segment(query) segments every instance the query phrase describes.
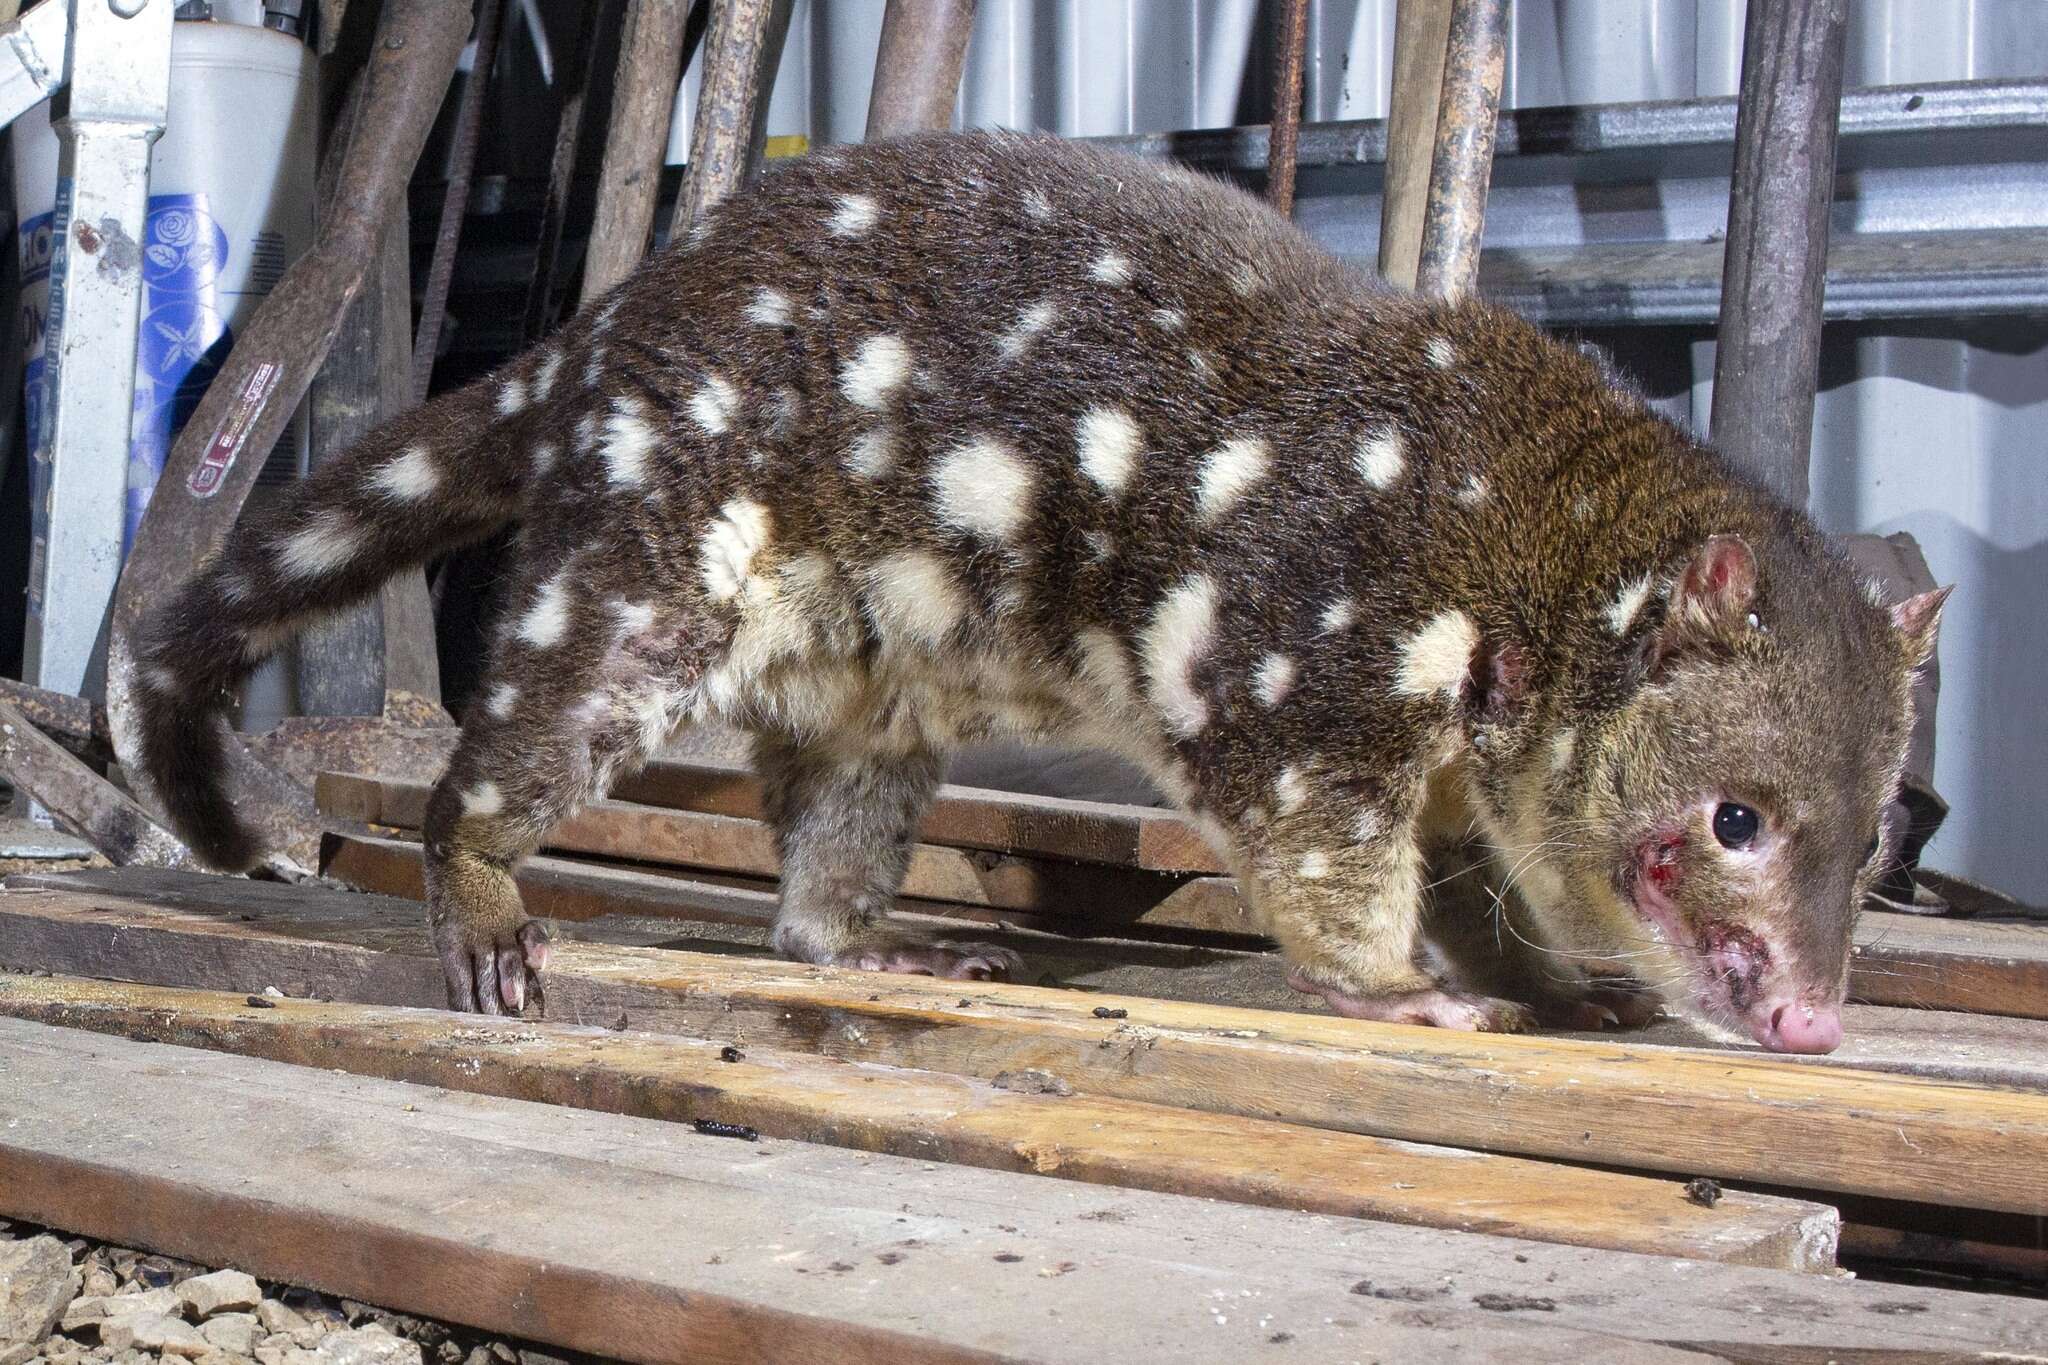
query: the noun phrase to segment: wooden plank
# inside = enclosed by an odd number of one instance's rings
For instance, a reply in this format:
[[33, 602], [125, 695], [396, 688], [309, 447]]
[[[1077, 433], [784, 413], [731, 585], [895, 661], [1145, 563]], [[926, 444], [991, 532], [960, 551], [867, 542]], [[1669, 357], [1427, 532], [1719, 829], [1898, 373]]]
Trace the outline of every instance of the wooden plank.
[[446, 1012], [288, 1000], [258, 1008], [244, 995], [54, 978], [0, 977], [0, 1015], [149, 1042], [167, 1043], [464, 1091], [679, 1122], [746, 1124], [766, 1136], [1276, 1208], [1802, 1271], [1832, 1270], [1839, 1216], [1823, 1204], [1731, 1191], [1711, 1210], [1687, 1200], [1679, 1183], [1092, 1096], [1037, 1093], [970, 1078], [755, 1048], [741, 1054], [707, 1041], [522, 1020], [482, 1019], [453, 1028]]
[[[1049, 1071], [1086, 1093], [1497, 1152], [2024, 1213], [2048, 1213], [2048, 1095], [1777, 1058], [1523, 1036], [1471, 1035], [1342, 1019], [990, 983], [951, 983], [716, 955], [561, 942], [546, 978], [547, 1018], [626, 1022], [639, 1028], [985, 1077], [1028, 1067]], [[0, 935], [15, 966], [211, 989], [279, 988], [365, 1003], [434, 1004], [444, 996], [415, 905], [380, 898], [160, 872], [70, 874], [89, 893], [24, 890], [0, 895]]]
[[1955, 1010], [2048, 1020], [2048, 920], [1944, 919], [1866, 910], [1859, 918], [1851, 975], [1851, 997], [1866, 1002], [1917, 1008]]
[[[942, 786], [919, 832], [926, 843], [1020, 854], [1036, 854], [1165, 872], [1220, 874], [1228, 869], [1191, 823], [1171, 809], [1012, 793], [950, 784]], [[759, 779], [746, 769], [660, 761], [615, 785], [612, 795], [617, 800], [759, 819], [762, 815]]]
[[[704, 1361], [1155, 1360], [1698, 1360], [1675, 1349], [1874, 1351], [1958, 1354], [2032, 1349], [2048, 1334], [2048, 1303], [1567, 1247], [1093, 1187], [775, 1140], [748, 1143], [690, 1133], [664, 1123], [417, 1086], [0, 1020], [0, 1060], [21, 1110], [0, 1127], [0, 1212], [577, 1349], [633, 1358]], [[149, 1115], [149, 1122], [108, 1123], [109, 1111]]]
[[[1057, 858], [1025, 857], [918, 843], [913, 847], [902, 895], [994, 909], [1071, 913], [1084, 904], [1112, 916], [1141, 913], [1173, 894], [1178, 881], [1160, 873], [1079, 863]], [[594, 803], [555, 827], [546, 837], [546, 848], [685, 867], [710, 868], [761, 876], [775, 876], [779, 863], [771, 830], [757, 820], [614, 801]], [[315, 796], [328, 815], [404, 829], [419, 829], [431, 784], [322, 773]]]
[[[723, 885], [689, 877], [685, 871], [615, 866], [543, 856], [526, 859], [514, 872], [530, 914], [579, 922], [612, 914], [765, 925], [772, 920], [776, 898], [772, 881], [760, 880], [751, 885]], [[1126, 904], [1113, 916], [1097, 903], [1075, 900], [1045, 912], [954, 905], [935, 901], [904, 900], [898, 908], [933, 919], [1002, 924], [1059, 935], [1109, 935], [1250, 950], [1264, 945], [1248, 907], [1238, 898], [1233, 880], [1198, 877], [1178, 887], [1155, 905]], [[413, 841], [331, 833], [323, 844], [322, 872], [361, 889], [423, 901], [422, 847]]]

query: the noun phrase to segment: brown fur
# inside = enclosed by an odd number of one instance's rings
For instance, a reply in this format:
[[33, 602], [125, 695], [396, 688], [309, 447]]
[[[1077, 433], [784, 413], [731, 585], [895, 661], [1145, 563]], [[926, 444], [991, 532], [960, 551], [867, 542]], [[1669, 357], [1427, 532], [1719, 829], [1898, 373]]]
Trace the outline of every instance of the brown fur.
[[[1436, 305], [1374, 287], [1247, 197], [1197, 177], [1048, 138], [932, 136], [808, 157], [733, 203], [541, 348], [372, 437], [235, 538], [144, 632], [142, 761], [198, 850], [226, 866], [253, 856], [214, 774], [212, 698], [307, 617], [367, 593], [384, 574], [516, 519], [520, 554], [491, 678], [428, 814], [429, 887], [456, 1004], [516, 1007], [539, 949], [508, 874], [549, 828], [691, 717], [715, 714], [757, 730], [786, 868], [778, 946], [807, 959], [972, 974], [1008, 966], [998, 952], [910, 944], [881, 925], [910, 833], [950, 748], [989, 734], [1099, 742], [1133, 757], [1213, 831], [1293, 960], [1298, 983], [1355, 1012], [1488, 1027], [1520, 1023], [1520, 1012], [1431, 977], [1415, 960], [1425, 847], [1482, 840], [1496, 890], [1555, 952], [1619, 959], [1687, 1003], [1719, 969], [1699, 945], [1734, 924], [1763, 944], [1770, 991], [1838, 1001], [1867, 842], [1901, 762], [1907, 673], [1933, 618], [1906, 639], [1804, 518], [1775, 504], [1607, 379], [1595, 361], [1484, 305]], [[1683, 832], [1678, 930], [1657, 936], [1630, 902], [1644, 839]], [[1732, 798], [1763, 810], [1775, 841], [1762, 862], [1721, 856], [1698, 811]], [[1715, 535], [1754, 571], [1746, 592], [1687, 576]], [[1616, 597], [1640, 581], [1640, 609], [1612, 628]]]

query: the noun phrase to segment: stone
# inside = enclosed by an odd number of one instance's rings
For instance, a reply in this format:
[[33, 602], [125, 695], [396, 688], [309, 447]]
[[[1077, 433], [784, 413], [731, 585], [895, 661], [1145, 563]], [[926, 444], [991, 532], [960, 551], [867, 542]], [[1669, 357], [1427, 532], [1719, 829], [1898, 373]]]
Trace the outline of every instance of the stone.
[[309, 1325], [303, 1317], [291, 1308], [277, 1300], [265, 1299], [256, 1304], [255, 1313], [258, 1322], [269, 1332], [275, 1334], [289, 1334], [305, 1328]]
[[26, 1365], [42, 1359], [40, 1344], [22, 1343], [0, 1347], [0, 1365]]
[[148, 1313], [106, 1320], [100, 1325], [101, 1344], [116, 1351], [136, 1350], [194, 1358], [207, 1354], [212, 1348], [193, 1326], [180, 1317], [157, 1313]]
[[80, 1297], [71, 1301], [62, 1318], [62, 1330], [68, 1333], [115, 1319], [153, 1314], [173, 1315], [179, 1311], [179, 1304], [174, 1290], [164, 1288], [135, 1293], [93, 1298]]
[[255, 1348], [253, 1355], [260, 1365], [282, 1365], [291, 1351], [290, 1347], [265, 1344]]
[[[316, 1365], [423, 1365], [422, 1350], [417, 1344], [402, 1340], [374, 1326], [350, 1331], [329, 1332], [309, 1354]], [[287, 1365], [302, 1365], [287, 1357]]]
[[51, 1236], [39, 1236], [25, 1240], [0, 1242], [0, 1347], [18, 1344], [37, 1345], [47, 1339], [73, 1301], [78, 1289], [69, 1252], [62, 1242]]
[[121, 1283], [111, 1270], [98, 1265], [86, 1270], [82, 1278], [81, 1294], [85, 1296], [100, 1297], [112, 1296], [117, 1293]]
[[230, 1269], [200, 1275], [181, 1281], [176, 1287], [177, 1296], [193, 1316], [203, 1319], [221, 1312], [252, 1310], [264, 1299], [258, 1282], [245, 1272]]
[[210, 1318], [200, 1326], [200, 1334], [207, 1341], [219, 1349], [245, 1356], [252, 1354], [259, 1340], [266, 1335], [255, 1317], [249, 1313], [227, 1312]]

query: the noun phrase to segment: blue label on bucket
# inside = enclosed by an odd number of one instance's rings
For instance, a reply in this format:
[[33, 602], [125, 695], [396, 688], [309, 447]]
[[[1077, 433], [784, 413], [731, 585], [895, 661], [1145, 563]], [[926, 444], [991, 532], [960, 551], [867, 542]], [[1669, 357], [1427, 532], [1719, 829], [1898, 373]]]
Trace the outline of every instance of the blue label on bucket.
[[219, 298], [219, 281], [230, 257], [229, 239], [210, 211], [205, 194], [152, 195], [143, 248], [144, 302], [138, 337], [124, 548], [131, 542], [167, 459], [170, 446], [219, 370], [233, 340]]

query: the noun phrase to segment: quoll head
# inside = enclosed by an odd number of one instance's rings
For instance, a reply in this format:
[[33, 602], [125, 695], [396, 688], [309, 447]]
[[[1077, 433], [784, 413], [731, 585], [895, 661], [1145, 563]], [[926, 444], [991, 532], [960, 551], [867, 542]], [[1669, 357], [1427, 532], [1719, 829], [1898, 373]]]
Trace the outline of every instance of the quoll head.
[[1945, 588], [1886, 609], [1870, 604], [1843, 565], [1798, 543], [1766, 543], [1763, 553], [1738, 536], [1718, 535], [1701, 545], [1671, 583], [1665, 613], [1640, 646], [1639, 686], [1592, 744], [1565, 792], [1552, 792], [1553, 837], [1568, 848], [1577, 924], [1562, 927], [1567, 937], [1635, 956], [1636, 975], [1657, 983], [1673, 1008], [1782, 1052], [1825, 1053], [1839, 1045], [1855, 915], [1898, 835], [1881, 821], [1899, 780], [1909, 733], [1911, 676], [1932, 654]]

